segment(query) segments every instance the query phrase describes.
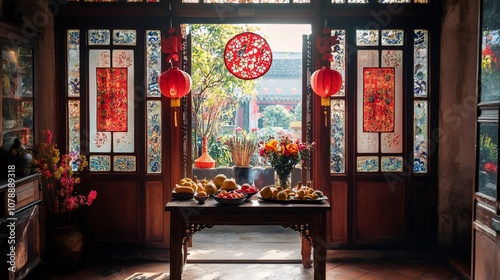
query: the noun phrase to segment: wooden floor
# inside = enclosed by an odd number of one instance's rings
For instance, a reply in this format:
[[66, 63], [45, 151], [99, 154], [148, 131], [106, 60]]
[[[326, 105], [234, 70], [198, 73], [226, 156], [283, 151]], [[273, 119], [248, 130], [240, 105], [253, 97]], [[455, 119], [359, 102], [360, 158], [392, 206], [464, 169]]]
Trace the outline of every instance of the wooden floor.
[[[300, 262], [300, 251], [298, 247], [299, 237], [295, 232], [278, 227], [241, 227], [237, 229], [223, 226], [200, 232], [195, 235], [183, 276], [187, 280], [253, 280], [312, 279], [313, 270], [303, 268]], [[330, 258], [327, 262], [327, 279], [332, 280], [362, 279], [366, 280], [385, 279], [405, 280], [410, 279], [433, 279], [437, 280], [454, 279], [465, 279], [450, 266], [446, 261], [434, 258], [415, 260], [403, 258], [382, 261], [375, 259], [371, 260], [363, 260], [363, 254], [369, 259], [371, 252], [361, 253], [359, 260], [340, 260], [336, 258]], [[115, 256], [112, 260], [108, 261], [87, 260], [78, 270], [65, 274], [49, 273], [48, 279], [61, 280], [114, 279], [139, 280], [162, 280], [169, 279], [169, 265], [168, 260], [162, 261], [151, 259], [146, 261], [144, 256], [135, 258], [130, 256]], [[329, 256], [333, 255], [342, 256], [342, 252], [329, 252]]]

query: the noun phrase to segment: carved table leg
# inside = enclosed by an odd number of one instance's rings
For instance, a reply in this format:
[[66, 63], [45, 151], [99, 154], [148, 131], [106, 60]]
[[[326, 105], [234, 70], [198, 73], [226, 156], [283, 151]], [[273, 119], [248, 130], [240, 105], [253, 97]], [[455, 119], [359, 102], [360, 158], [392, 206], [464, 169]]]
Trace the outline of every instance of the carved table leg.
[[310, 268], [312, 267], [311, 252], [311, 245], [309, 241], [305, 237], [301, 237], [301, 249], [302, 263], [304, 268]]
[[171, 216], [170, 229], [170, 280], [181, 280], [182, 278], [183, 265], [184, 265], [182, 253], [183, 239], [185, 235], [185, 223], [184, 223], [180, 213], [174, 211]]
[[[187, 260], [188, 252], [188, 243], [190, 242], [184, 242], [183, 240], [183, 264], [185, 264]], [[191, 238], [188, 239], [191, 241]], [[189, 237], [184, 237], [187, 238]]]

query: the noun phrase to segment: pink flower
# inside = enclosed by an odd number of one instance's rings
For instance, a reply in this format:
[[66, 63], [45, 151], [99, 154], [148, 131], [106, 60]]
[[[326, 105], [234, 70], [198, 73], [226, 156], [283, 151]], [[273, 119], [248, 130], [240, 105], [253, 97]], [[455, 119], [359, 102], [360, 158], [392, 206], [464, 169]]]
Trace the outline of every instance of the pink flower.
[[41, 171], [44, 190], [44, 196], [48, 198], [46, 201], [45, 213], [50, 222], [59, 225], [65, 225], [71, 223], [71, 214], [81, 207], [91, 205], [97, 195], [95, 191], [91, 191], [88, 196], [78, 194], [76, 187], [81, 181], [77, 173], [84, 170], [88, 165], [85, 156], [72, 153], [68, 154], [60, 155], [59, 150], [52, 141], [52, 133], [46, 129], [42, 134], [44, 141], [38, 144], [34, 158], [34, 163], [39, 167]]
[[91, 190], [87, 198], [87, 205], [90, 206], [96, 198], [97, 196], [97, 192], [95, 190]]
[[491, 162], [487, 163], [486, 163], [484, 167], [484, 170], [488, 173], [496, 174], [497, 172], [497, 165], [494, 163], [489, 163]]

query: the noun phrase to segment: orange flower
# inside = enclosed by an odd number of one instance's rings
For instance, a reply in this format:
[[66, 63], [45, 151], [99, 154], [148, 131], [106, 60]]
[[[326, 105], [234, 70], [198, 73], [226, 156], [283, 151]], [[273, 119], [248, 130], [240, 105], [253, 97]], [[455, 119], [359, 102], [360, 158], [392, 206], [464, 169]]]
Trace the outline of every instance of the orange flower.
[[286, 149], [288, 154], [290, 155], [294, 155], [298, 154], [299, 150], [297, 144], [294, 143], [292, 144], [287, 145]]
[[277, 149], [277, 145], [278, 143], [276, 139], [272, 139], [267, 143], [265, 145], [265, 150], [268, 151], [276, 151]]

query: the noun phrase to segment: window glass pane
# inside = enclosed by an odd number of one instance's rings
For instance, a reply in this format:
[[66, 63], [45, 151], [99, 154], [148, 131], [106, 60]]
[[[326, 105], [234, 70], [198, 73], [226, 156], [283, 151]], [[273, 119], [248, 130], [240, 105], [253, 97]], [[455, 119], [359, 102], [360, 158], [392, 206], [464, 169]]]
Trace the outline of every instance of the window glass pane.
[[17, 78], [21, 80], [18, 83], [16, 97], [33, 97], [33, 53], [32, 49], [27, 48], [23, 47], [18, 47], [18, 71], [22, 72]]
[[337, 36], [339, 43], [333, 47], [332, 51], [333, 59], [331, 63], [331, 68], [341, 73], [342, 77], [342, 86], [336, 96], [345, 96], [345, 63], [346, 59], [345, 54], [345, 30], [332, 30], [331, 33], [332, 36]]
[[402, 172], [403, 170], [403, 157], [395, 156], [382, 156], [381, 159], [381, 171], [384, 172]]
[[428, 173], [428, 105], [427, 101], [414, 101], [414, 173]]
[[110, 43], [110, 39], [111, 35], [110, 34], [110, 30], [96, 29], [92, 29], [88, 30], [88, 45], [109, 45]]
[[96, 69], [99, 67], [111, 67], [111, 52], [108, 50], [89, 50], [89, 85], [88, 83], [89, 91], [89, 152], [111, 152], [111, 132], [97, 132], [97, 122], [96, 118], [97, 114], [97, 88]]
[[146, 70], [147, 92], [147, 97], [161, 97], [161, 93], [159, 90], [158, 82], [158, 78], [160, 74], [161, 68], [161, 32], [158, 30], [147, 30], [146, 33], [146, 52], [147, 50], [146, 59]]
[[379, 141], [378, 133], [371, 133], [363, 131], [363, 67], [379, 67], [379, 52], [376, 50], [360, 50], [356, 53], [358, 54], [357, 69], [357, 102], [356, 106], [357, 110], [357, 124], [356, 122], [357, 130], [357, 153], [378, 153]]
[[332, 99], [330, 103], [331, 103], [331, 141], [331, 160], [330, 173], [345, 173], [345, 110], [345, 101], [342, 99]]
[[89, 170], [92, 171], [99, 171], [103, 172], [110, 171], [111, 169], [111, 157], [106, 155], [93, 155], [89, 156]]
[[67, 93], [69, 97], [78, 97], [80, 94], [80, 30], [67, 30], [67, 61], [68, 69], [67, 67], [68, 89], [68, 93]]
[[147, 101], [147, 173], [161, 173], [162, 169], [162, 145], [161, 147], [162, 134], [161, 125], [162, 127], [161, 110], [161, 101], [157, 100], [153, 100], [151, 101]]
[[389, 46], [402, 46], [404, 43], [404, 30], [392, 29], [388, 29], [390, 30], [382, 30], [382, 45]]
[[358, 156], [356, 160], [357, 162], [357, 171], [360, 172], [378, 172], [379, 168], [379, 160], [377, 156]]
[[403, 94], [402, 90], [403, 84], [402, 80], [403, 78], [403, 51], [397, 50], [382, 50], [382, 67], [394, 67], [395, 71], [395, 86], [394, 109], [394, 114], [395, 118], [394, 123], [394, 132], [388, 133], [381, 133], [381, 153], [402, 153], [403, 149]]
[[80, 144], [81, 146], [80, 139], [80, 100], [69, 100], [68, 103], [68, 112], [69, 116], [68, 123], [68, 130], [69, 148], [69, 152], [75, 154], [80, 154]]
[[134, 152], [134, 89], [134, 50], [113, 50], [112, 67], [115, 68], [126, 68], [128, 77], [127, 78], [127, 93], [128, 97], [127, 108], [128, 115], [127, 122], [127, 131], [121, 132], [113, 132], [113, 152]]
[[427, 91], [428, 83], [428, 31], [426, 30], [418, 29], [414, 31], [414, 96], [419, 97], [424, 97], [428, 95]]
[[[191, 94], [193, 109], [193, 127], [196, 131], [193, 135], [193, 161], [201, 156], [203, 140], [208, 135], [208, 152], [216, 161], [216, 166], [232, 166], [232, 157], [224, 142], [238, 127], [249, 133], [256, 130], [260, 139], [266, 140], [269, 135], [289, 134], [295, 139], [301, 139], [302, 123], [302, 34], [310, 34], [311, 25], [281, 24], [218, 25], [196, 25], [189, 25], [192, 41], [192, 76], [193, 84]], [[269, 71], [259, 79], [251, 80], [242, 80], [228, 74], [220, 54], [224, 49], [227, 42], [236, 35], [246, 31], [254, 32], [265, 38], [273, 51], [273, 60]], [[256, 155], [251, 164], [262, 164]]]
[[479, 130], [480, 137], [479, 142], [479, 160], [478, 191], [486, 195], [496, 198], [497, 186], [498, 151], [498, 123], [479, 123]]
[[356, 30], [356, 45], [361, 46], [378, 46], [379, 44], [379, 30]]
[[481, 46], [482, 50], [481, 54], [480, 85], [480, 102], [491, 101], [500, 101], [500, 22], [498, 19], [498, 14], [500, 14], [500, 5], [498, 5], [498, 1], [482, 1], [483, 5], [482, 10], [482, 37]]
[[122, 172], [132, 172], [136, 171], [136, 157], [134, 156], [114, 156], [113, 169], [113, 171]]
[[131, 45], [135, 46], [136, 44], [136, 30], [126, 30], [116, 29], [114, 30], [113, 31], [113, 44], [116, 45]]

